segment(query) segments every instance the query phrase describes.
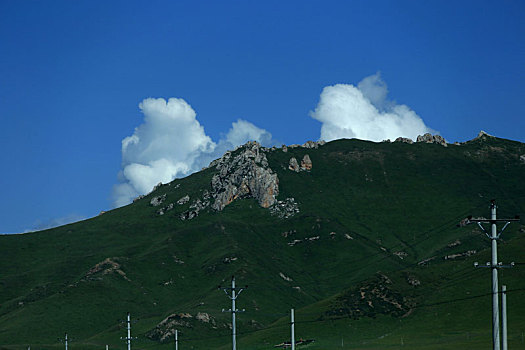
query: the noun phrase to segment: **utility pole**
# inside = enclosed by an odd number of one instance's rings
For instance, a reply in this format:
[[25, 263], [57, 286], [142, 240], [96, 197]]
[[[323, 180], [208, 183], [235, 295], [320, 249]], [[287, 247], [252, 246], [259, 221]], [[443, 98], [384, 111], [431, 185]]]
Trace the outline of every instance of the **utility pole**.
[[126, 340], [127, 348], [127, 350], [131, 350], [131, 341], [132, 339], [136, 339], [136, 337], [132, 338], [131, 335], [131, 325], [130, 312], [128, 312], [127, 315], [127, 328], [126, 326], [127, 332], [127, 337], [123, 338], [122, 336], [121, 339]]
[[[223, 312], [232, 312], [232, 350], [236, 350], [236, 313], [245, 311], [245, 308], [241, 311], [236, 308], [236, 300], [239, 295], [244, 289], [248, 288], [248, 286], [242, 287], [236, 289], [235, 282], [235, 278], [236, 277], [232, 276], [231, 284], [232, 283], [231, 287], [222, 287], [219, 285], [218, 289], [222, 289], [226, 294], [232, 301], [232, 308], [229, 310], [222, 309]], [[231, 296], [228, 294], [231, 290]]]
[[178, 350], [178, 330], [175, 330], [175, 350]]
[[[504, 230], [513, 221], [519, 221], [519, 217], [512, 219], [497, 219], [496, 212], [497, 207], [494, 200], [491, 200], [490, 210], [491, 209], [491, 220], [483, 219], [473, 219], [469, 217], [469, 222], [476, 222], [481, 229], [491, 241], [491, 262], [484, 266], [492, 269], [492, 320], [493, 350], [500, 350], [499, 307], [498, 301], [499, 295], [498, 272], [498, 268], [509, 267], [515, 266], [512, 262], [510, 266], [505, 266], [500, 262], [498, 262], [497, 251], [497, 241]], [[491, 233], [490, 236], [482, 225], [482, 223], [491, 223]], [[497, 231], [497, 222], [505, 222], [505, 225], [499, 233]], [[478, 262], [473, 265], [479, 267]]]
[[291, 309], [291, 350], [295, 350], [295, 333], [294, 324], [295, 326], [294, 319], [294, 309]]
[[506, 285], [502, 285], [502, 350], [508, 350], [507, 337], [507, 311], [506, 290]]
[[[59, 341], [63, 342], [61, 341], [63, 341], [65, 345], [65, 350], [68, 350], [68, 335], [69, 334], [65, 333], [65, 337], [63, 339], [59, 338]], [[29, 350], [29, 348], [27, 349]]]
[[127, 316], [127, 349], [130, 350], [131, 350], [131, 325], [130, 318], [130, 314], [128, 311]]

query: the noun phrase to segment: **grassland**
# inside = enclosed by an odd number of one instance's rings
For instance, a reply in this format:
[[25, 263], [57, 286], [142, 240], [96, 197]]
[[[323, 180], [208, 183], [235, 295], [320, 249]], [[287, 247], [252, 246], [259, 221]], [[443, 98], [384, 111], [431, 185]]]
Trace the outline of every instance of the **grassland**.
[[[525, 163], [519, 159], [525, 152], [525, 144], [486, 136], [461, 145], [445, 147], [435, 144], [375, 143], [356, 140], [336, 140], [317, 149], [295, 148], [267, 152], [268, 161], [279, 177], [279, 199], [294, 197], [301, 211], [290, 219], [278, 219], [252, 199], [235, 200], [221, 212], [203, 212], [191, 221], [181, 221], [178, 215], [189, 207], [188, 202], [159, 217], [149, 200], [165, 193], [168, 201], [175, 201], [187, 194], [193, 199], [209, 188], [213, 167], [157, 188], [153, 193], [127, 206], [84, 221], [40, 232], [0, 237], [0, 349], [58, 349], [64, 346], [56, 340], [68, 331], [71, 349], [125, 348], [125, 312], [132, 312], [133, 349], [173, 349], [172, 341], [162, 343], [147, 336], [167, 315], [190, 314], [179, 327], [179, 349], [228, 349], [231, 341], [230, 314], [220, 311], [230, 308], [230, 300], [216, 286], [227, 285], [234, 274], [238, 285], [248, 285], [236, 304], [247, 312], [238, 314], [238, 349], [268, 349], [289, 339], [289, 309], [296, 309], [296, 338], [316, 339], [304, 349], [491, 349], [490, 270], [472, 267], [474, 262], [490, 260], [490, 242], [474, 224], [458, 228], [457, 224], [468, 215], [489, 217], [489, 199], [497, 199], [499, 217], [512, 217], [525, 211]], [[516, 261], [516, 268], [500, 270], [500, 282], [508, 286], [509, 348], [524, 349], [525, 315], [525, 235], [523, 221], [508, 226], [499, 242], [499, 257], [504, 262]], [[301, 159], [307, 153], [313, 161], [312, 171], [296, 173], [286, 169], [291, 156]], [[195, 318], [200, 313], [209, 315], [212, 321], [203, 323]], [[448, 260], [443, 257], [471, 252]], [[290, 246], [294, 239], [302, 242]]]

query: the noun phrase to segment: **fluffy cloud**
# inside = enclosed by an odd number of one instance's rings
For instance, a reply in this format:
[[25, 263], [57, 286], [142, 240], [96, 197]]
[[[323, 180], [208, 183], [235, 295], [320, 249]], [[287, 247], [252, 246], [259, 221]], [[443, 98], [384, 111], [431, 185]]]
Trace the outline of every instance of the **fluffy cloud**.
[[394, 139], [398, 137], [406, 137], [414, 139], [419, 135], [432, 131], [415, 112], [405, 105], [399, 105], [387, 99], [388, 91], [386, 83], [381, 79], [380, 74], [377, 73], [362, 80], [357, 87], [347, 84], [341, 84], [325, 87], [321, 93], [319, 102], [315, 110], [310, 113], [311, 117], [318, 120], [322, 123], [321, 130], [321, 139], [328, 141], [341, 138], [355, 138], [374, 141], [381, 141], [387, 139]]
[[122, 168], [119, 174], [119, 184], [115, 186], [113, 191], [114, 203], [116, 207], [128, 204], [136, 196], [147, 193], [159, 182], [166, 183], [176, 178], [186, 176], [208, 165], [210, 161], [221, 156], [226, 151], [253, 139], [264, 145], [269, 145], [273, 143], [271, 134], [265, 130], [257, 127], [251, 123], [241, 119], [233, 123], [228, 133], [216, 144], [207, 134], [196, 118], [196, 113], [188, 103], [182, 99], [171, 98], [167, 101], [163, 99], [147, 98], [138, 105], [144, 115], [144, 122], [136, 128], [132, 136], [122, 139]]

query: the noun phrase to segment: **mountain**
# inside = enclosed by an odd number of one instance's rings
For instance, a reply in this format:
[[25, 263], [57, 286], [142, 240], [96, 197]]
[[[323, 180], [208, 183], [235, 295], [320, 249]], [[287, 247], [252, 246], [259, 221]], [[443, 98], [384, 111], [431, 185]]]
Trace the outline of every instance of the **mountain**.
[[[65, 346], [57, 340], [67, 331], [71, 349], [125, 348], [126, 312], [131, 312], [133, 349], [172, 349], [174, 329], [178, 329], [180, 349], [231, 349], [231, 326], [230, 299], [218, 285], [228, 287], [234, 275], [238, 286], [246, 287], [236, 300], [237, 314], [237, 340], [239, 349], [268, 349], [290, 340], [289, 309], [295, 308], [295, 337], [314, 341], [300, 347], [312, 349], [488, 349], [491, 345], [491, 270], [472, 266], [490, 261], [490, 241], [476, 224], [468, 224], [467, 217], [488, 218], [491, 198], [496, 200], [499, 218], [512, 218], [525, 210], [525, 144], [481, 134], [476, 139], [460, 144], [447, 144], [440, 137], [427, 135], [414, 143], [406, 139], [377, 143], [353, 139], [269, 148], [251, 142], [228, 153], [198, 173], [166, 184], [159, 184], [150, 194], [137, 198], [133, 203], [88, 220], [40, 232], [0, 237], [0, 349], [58, 349]], [[500, 282], [508, 288], [509, 347], [524, 349], [525, 263], [523, 220], [511, 223], [502, 234], [497, 246], [502, 263], [516, 262], [514, 268], [499, 269]]]

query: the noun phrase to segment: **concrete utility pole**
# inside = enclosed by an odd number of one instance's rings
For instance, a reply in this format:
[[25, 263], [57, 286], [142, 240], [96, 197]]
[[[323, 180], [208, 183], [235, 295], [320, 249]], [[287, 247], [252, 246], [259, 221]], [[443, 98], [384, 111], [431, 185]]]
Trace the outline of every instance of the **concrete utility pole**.
[[[69, 334], [65, 333], [65, 337], [62, 339], [63, 338], [59, 338], [57, 339], [61, 342], [64, 342], [65, 346], [65, 350], [68, 350], [68, 335]], [[28, 350], [30, 350], [30, 347], [28, 347]]]
[[508, 350], [507, 337], [507, 312], [506, 291], [506, 285], [502, 285], [502, 350]]
[[294, 319], [294, 309], [291, 309], [291, 349], [294, 350], [295, 350], [295, 340]]
[[[219, 286], [218, 289], [222, 289], [226, 294], [232, 301], [232, 308], [228, 310], [223, 309], [222, 312], [232, 312], [232, 350], [236, 350], [236, 313], [245, 311], [245, 309], [241, 310], [236, 309], [236, 300], [239, 295], [242, 291], [249, 286], [242, 287], [236, 289], [235, 284], [235, 278], [233, 275], [231, 280], [232, 286], [230, 287], [223, 287]], [[231, 296], [228, 294], [231, 290]]]
[[131, 350], [131, 341], [132, 339], [136, 339], [136, 337], [134, 338], [131, 337], [131, 323], [130, 314], [128, 311], [127, 316], [127, 328], [126, 326], [127, 332], [127, 337], [123, 338], [122, 336], [121, 339], [126, 340], [127, 348], [127, 350]]
[[[500, 350], [500, 335], [499, 322], [500, 324], [498, 297], [499, 299], [498, 268], [509, 267], [515, 266], [512, 262], [510, 266], [505, 266], [500, 262], [497, 261], [497, 241], [504, 230], [512, 221], [519, 221], [519, 217], [512, 219], [497, 219], [496, 212], [497, 207], [494, 200], [491, 200], [490, 210], [491, 209], [491, 220], [483, 219], [473, 219], [469, 217], [469, 222], [476, 222], [478, 225], [491, 241], [491, 262], [486, 264], [485, 267], [490, 267], [492, 270], [492, 322], [493, 328], [492, 332], [493, 338], [493, 350]], [[482, 223], [491, 223], [491, 235], [489, 235], [482, 225]], [[497, 222], [505, 222], [503, 229], [497, 234]], [[473, 264], [478, 267], [478, 263]]]
[[175, 350], [178, 350], [178, 330], [175, 330]]

